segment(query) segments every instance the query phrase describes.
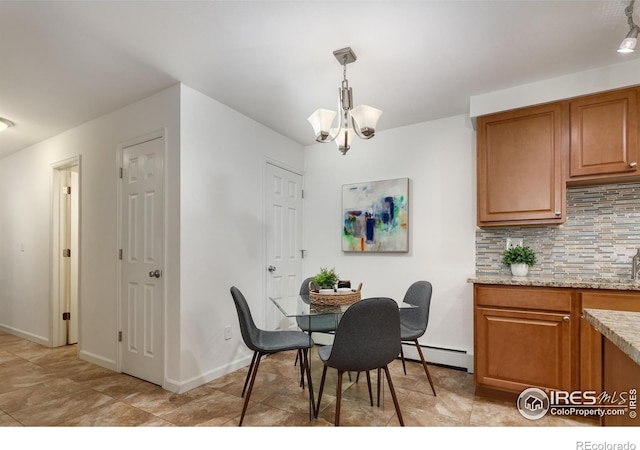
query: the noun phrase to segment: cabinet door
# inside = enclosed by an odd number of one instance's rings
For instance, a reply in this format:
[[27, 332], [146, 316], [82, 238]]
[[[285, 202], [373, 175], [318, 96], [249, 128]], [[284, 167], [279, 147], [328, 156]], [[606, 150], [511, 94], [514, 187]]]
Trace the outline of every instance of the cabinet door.
[[[601, 392], [603, 388], [602, 381], [603, 351], [602, 342], [602, 336], [581, 314], [580, 323], [580, 389], [584, 391], [589, 390]], [[581, 310], [588, 308], [640, 312], [640, 294], [631, 292], [611, 292], [594, 290], [581, 293]]]
[[554, 103], [479, 117], [477, 122], [478, 196], [478, 226], [487, 226], [562, 223], [565, 215], [564, 210], [565, 186], [563, 172], [563, 160], [568, 145], [567, 120], [565, 103]]
[[601, 177], [609, 175], [633, 175], [637, 173], [638, 137], [638, 94], [636, 89], [627, 89], [611, 92], [585, 96], [570, 101], [570, 125], [571, 131], [569, 181]]
[[572, 390], [572, 342], [571, 335], [572, 325], [569, 314], [564, 314], [488, 308], [476, 308], [475, 319], [476, 346], [475, 351], [475, 384], [518, 393], [529, 387], [538, 387], [544, 389], [553, 389]]

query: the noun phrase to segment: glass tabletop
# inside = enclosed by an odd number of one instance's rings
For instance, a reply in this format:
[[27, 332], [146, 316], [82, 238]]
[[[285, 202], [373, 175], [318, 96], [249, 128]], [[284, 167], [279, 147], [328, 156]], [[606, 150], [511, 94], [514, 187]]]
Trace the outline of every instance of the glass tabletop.
[[[301, 317], [321, 315], [332, 315], [343, 314], [350, 305], [317, 305], [311, 303], [309, 295], [292, 295], [294, 296], [274, 297], [268, 297], [282, 313], [285, 317]], [[402, 302], [398, 304], [399, 309], [410, 308], [414, 308], [417, 306]]]

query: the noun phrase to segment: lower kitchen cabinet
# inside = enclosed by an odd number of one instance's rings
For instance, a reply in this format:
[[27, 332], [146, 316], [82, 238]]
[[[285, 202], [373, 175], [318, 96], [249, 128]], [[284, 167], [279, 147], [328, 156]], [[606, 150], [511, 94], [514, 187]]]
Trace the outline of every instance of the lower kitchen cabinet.
[[[602, 336], [581, 314], [580, 321], [580, 390], [585, 391], [592, 391], [601, 392], [603, 388], [602, 372], [603, 362], [603, 345]], [[640, 312], [640, 293], [630, 292], [604, 291], [593, 290], [580, 292], [581, 306], [581, 311], [587, 308], [623, 311]]]
[[602, 392], [605, 387], [603, 377], [603, 336], [581, 315], [585, 308], [640, 312], [640, 292], [598, 289], [474, 284], [474, 357], [476, 390], [478, 394], [500, 397], [517, 395], [530, 386], [545, 390], [584, 391]]
[[537, 387], [547, 390], [572, 390], [577, 384], [577, 353], [575, 343], [577, 339], [577, 325], [572, 314], [573, 303], [571, 290], [559, 289], [475, 285], [474, 291], [475, 355], [475, 380], [477, 391], [518, 394], [528, 387]]

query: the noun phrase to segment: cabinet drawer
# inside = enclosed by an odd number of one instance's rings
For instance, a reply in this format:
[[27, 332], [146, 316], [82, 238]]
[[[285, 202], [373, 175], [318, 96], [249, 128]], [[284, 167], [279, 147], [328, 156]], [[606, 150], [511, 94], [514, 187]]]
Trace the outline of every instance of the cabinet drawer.
[[581, 292], [581, 310], [586, 308], [603, 309], [622, 311], [640, 312], [640, 293], [621, 293], [585, 292]]
[[475, 285], [475, 297], [477, 306], [495, 307], [555, 311], [569, 313], [571, 310], [571, 302], [572, 294], [570, 289], [554, 289], [541, 288], [529, 289], [517, 286], [512, 287], [506, 286], [491, 286]]

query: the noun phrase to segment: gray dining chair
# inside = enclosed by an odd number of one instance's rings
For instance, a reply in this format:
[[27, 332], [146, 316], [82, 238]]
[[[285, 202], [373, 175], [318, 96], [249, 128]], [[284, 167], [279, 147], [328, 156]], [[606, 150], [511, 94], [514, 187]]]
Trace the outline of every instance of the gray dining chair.
[[[308, 316], [300, 316], [296, 317], [297, 324], [299, 329], [310, 335], [314, 332], [327, 333], [331, 333], [335, 332], [337, 325], [337, 316], [334, 314], [322, 314], [324, 315]], [[299, 295], [308, 297], [310, 290], [309, 286], [314, 277], [309, 277], [304, 280], [300, 286]], [[294, 364], [296, 364], [300, 358], [300, 353], [299, 351]], [[303, 376], [300, 383], [304, 386]]]
[[368, 373], [374, 369], [383, 369], [389, 386], [400, 425], [404, 426], [403, 420], [389, 370], [387, 365], [399, 355], [401, 345], [399, 308], [394, 300], [387, 298], [370, 298], [361, 300], [351, 305], [345, 312], [337, 328], [333, 345], [323, 347], [318, 349], [318, 355], [324, 364], [317, 405], [316, 418], [319, 413], [322, 395], [328, 366], [337, 369], [338, 373], [336, 397], [335, 425], [339, 427], [342, 390], [343, 373], [351, 371]]
[[[296, 317], [298, 327], [303, 331], [308, 333], [317, 332], [322, 332], [327, 333], [335, 331], [337, 326], [336, 314], [325, 314], [321, 315], [311, 316]], [[309, 295], [310, 291], [309, 285], [313, 278], [314, 277], [309, 277], [302, 282], [299, 293], [301, 295]]]
[[258, 370], [261, 358], [266, 355], [293, 350], [300, 351], [302, 355], [301, 366], [307, 377], [308, 387], [312, 411], [316, 410], [315, 406], [309, 362], [309, 350], [314, 344], [310, 336], [300, 331], [268, 331], [257, 328], [246, 300], [244, 296], [237, 287], [232, 286], [230, 290], [237, 311], [242, 338], [246, 346], [254, 352], [244, 385], [242, 395], [245, 399], [240, 419], [238, 426], [242, 425]]
[[[407, 290], [404, 297], [404, 302], [416, 306], [415, 308], [402, 308], [400, 311], [400, 322], [401, 342], [413, 342], [417, 349], [420, 359], [434, 395], [436, 396], [434, 385], [430, 374], [420, 345], [418, 340], [426, 331], [429, 319], [430, 306], [432, 294], [432, 284], [427, 281], [416, 281]], [[401, 347], [400, 353], [404, 372], [406, 376], [406, 368], [404, 355]]]

